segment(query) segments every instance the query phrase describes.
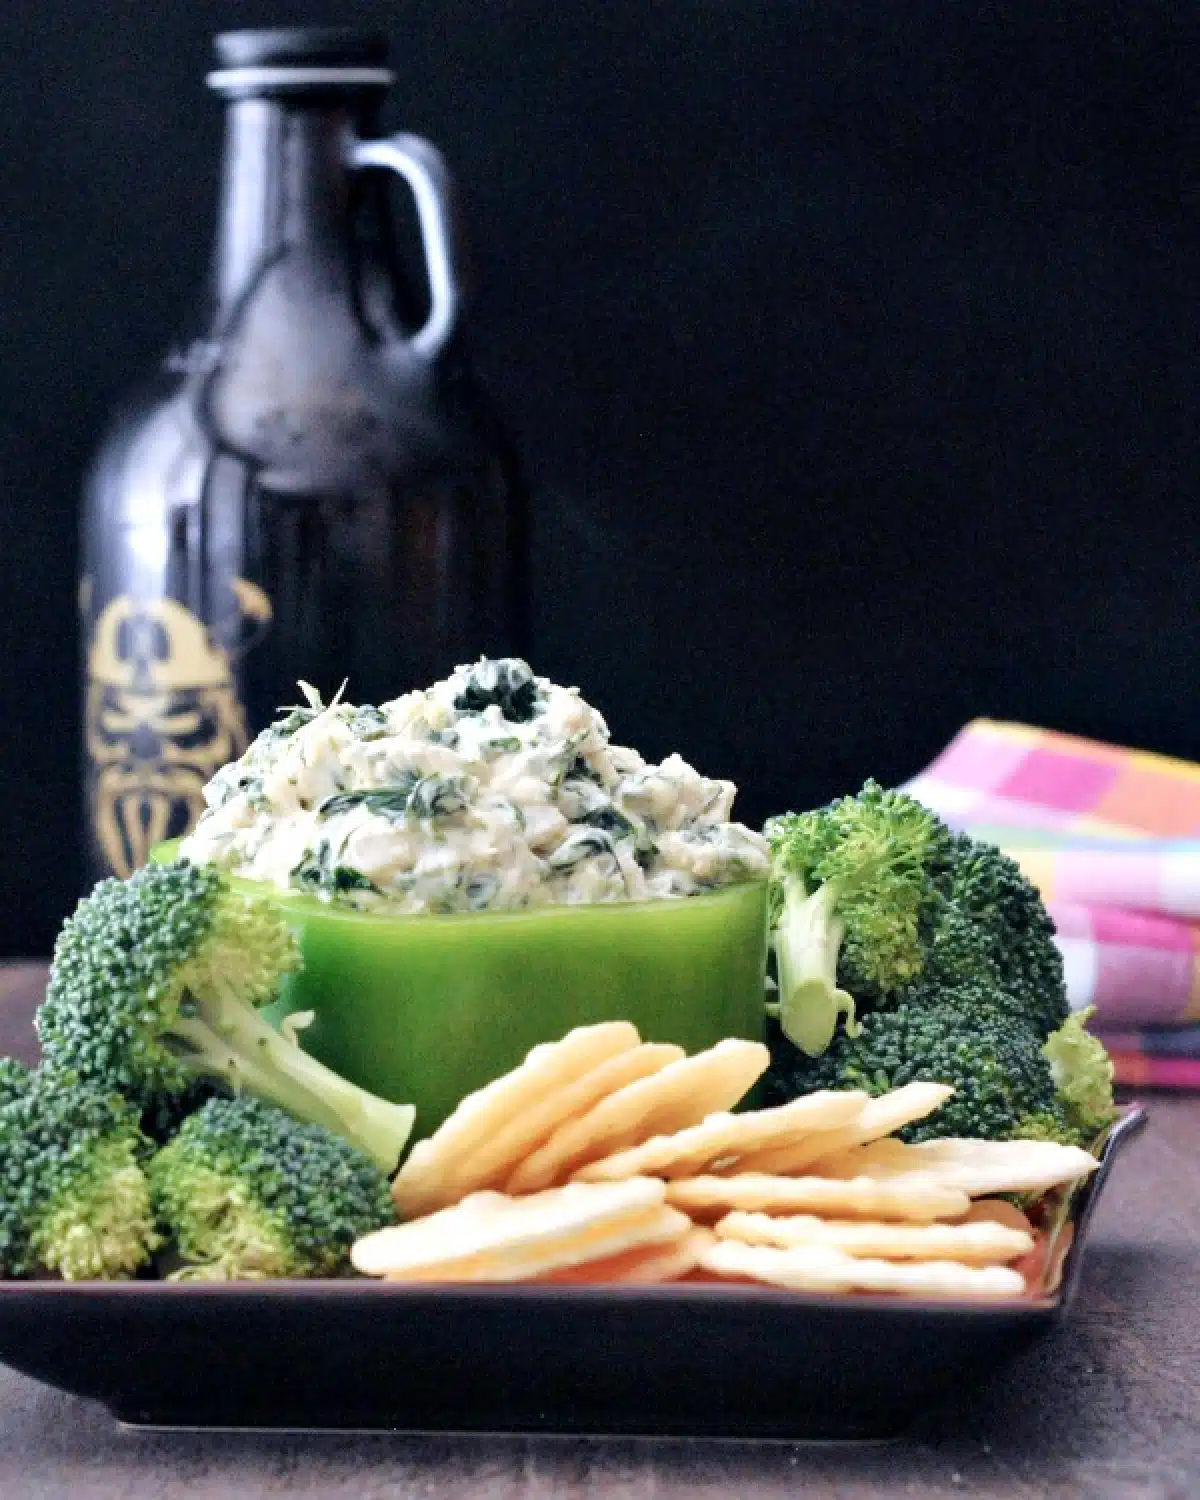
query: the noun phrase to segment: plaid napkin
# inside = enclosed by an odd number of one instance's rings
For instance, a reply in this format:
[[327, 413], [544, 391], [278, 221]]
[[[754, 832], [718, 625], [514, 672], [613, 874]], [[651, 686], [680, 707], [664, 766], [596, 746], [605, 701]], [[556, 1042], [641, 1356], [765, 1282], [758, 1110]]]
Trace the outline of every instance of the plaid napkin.
[[1113, 1054], [1119, 1082], [1145, 1087], [1200, 1088], [1200, 766], [1022, 725], [979, 719], [967, 725], [928, 769], [908, 784], [907, 790], [939, 812], [951, 825], [1002, 845], [1038, 886], [1056, 922], [1072, 1007], [1096, 1006], [1095, 1025]]

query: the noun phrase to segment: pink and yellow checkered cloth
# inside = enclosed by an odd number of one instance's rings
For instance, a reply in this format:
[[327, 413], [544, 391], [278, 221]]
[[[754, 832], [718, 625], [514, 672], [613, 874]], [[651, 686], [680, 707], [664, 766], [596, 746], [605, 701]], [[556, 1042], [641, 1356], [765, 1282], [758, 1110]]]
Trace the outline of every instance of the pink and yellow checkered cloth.
[[1096, 1005], [1095, 1025], [1113, 1053], [1119, 1082], [1143, 1087], [1200, 1088], [1200, 765], [1021, 725], [979, 719], [967, 725], [935, 762], [906, 788], [953, 825], [1005, 847], [1038, 886], [1056, 921], [1072, 1006]]

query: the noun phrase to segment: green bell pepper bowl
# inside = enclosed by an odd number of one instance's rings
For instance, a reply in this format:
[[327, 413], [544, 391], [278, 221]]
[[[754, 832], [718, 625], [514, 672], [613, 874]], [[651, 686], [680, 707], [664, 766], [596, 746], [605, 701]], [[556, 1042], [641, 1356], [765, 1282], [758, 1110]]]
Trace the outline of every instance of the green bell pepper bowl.
[[[630, 1020], [647, 1041], [676, 1043], [691, 1054], [730, 1036], [759, 1040], [763, 1034], [767, 917], [766, 882], [750, 882], [683, 899], [441, 915], [380, 915], [329, 905], [305, 895], [235, 878], [233, 885], [276, 903], [300, 942], [304, 963], [265, 1014], [277, 1025], [291, 1013], [313, 1011], [313, 1021], [299, 1033], [306, 1050], [351, 1081], [393, 1101], [417, 1106], [416, 1139], [433, 1132], [464, 1096], [517, 1065], [535, 1044], [557, 1039], [574, 1026], [615, 1019]], [[154, 851], [158, 862], [174, 857], [173, 843]]]

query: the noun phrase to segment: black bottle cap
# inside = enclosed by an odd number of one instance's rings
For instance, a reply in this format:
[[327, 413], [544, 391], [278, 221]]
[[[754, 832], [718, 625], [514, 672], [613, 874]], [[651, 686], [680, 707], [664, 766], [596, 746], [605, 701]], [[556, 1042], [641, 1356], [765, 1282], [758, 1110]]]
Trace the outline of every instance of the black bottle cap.
[[217, 35], [214, 44], [219, 65], [224, 69], [297, 67], [314, 68], [377, 68], [387, 63], [388, 39], [380, 33], [344, 27], [296, 27], [228, 31]]

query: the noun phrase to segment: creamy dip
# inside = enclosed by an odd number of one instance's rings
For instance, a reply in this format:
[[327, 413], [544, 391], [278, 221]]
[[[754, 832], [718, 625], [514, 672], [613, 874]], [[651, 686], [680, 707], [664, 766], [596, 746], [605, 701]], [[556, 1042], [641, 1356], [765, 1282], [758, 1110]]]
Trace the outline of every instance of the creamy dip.
[[322, 702], [316, 693], [261, 733], [242, 758], [223, 767], [205, 788], [206, 810], [180, 850], [183, 857], [283, 889], [301, 889], [338, 904], [408, 913], [440, 913], [546, 905], [681, 898], [768, 874], [767, 846], [761, 835], [730, 819], [735, 785], [703, 777], [677, 754], [651, 766], [634, 750], [612, 745], [604, 719], [578, 693], [538, 677], [519, 659], [479, 660], [424, 691], [411, 692], [378, 707]]

